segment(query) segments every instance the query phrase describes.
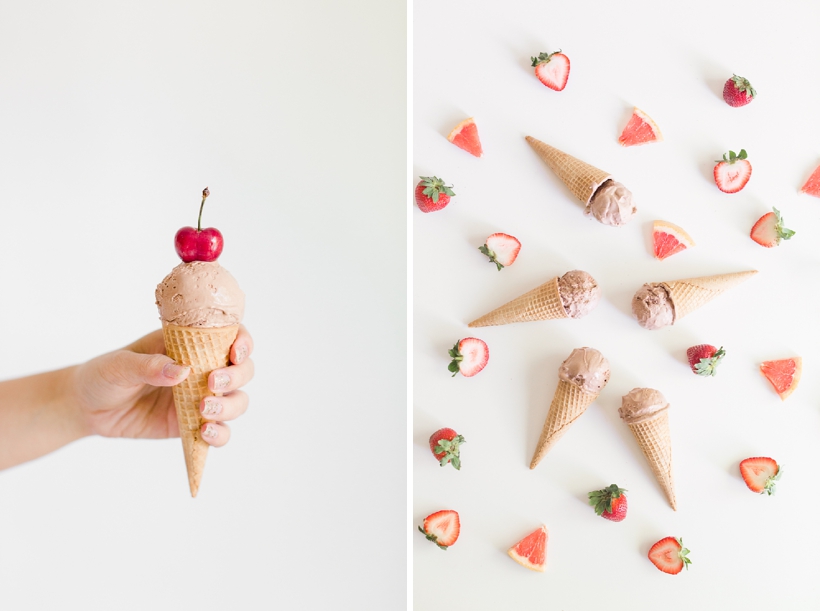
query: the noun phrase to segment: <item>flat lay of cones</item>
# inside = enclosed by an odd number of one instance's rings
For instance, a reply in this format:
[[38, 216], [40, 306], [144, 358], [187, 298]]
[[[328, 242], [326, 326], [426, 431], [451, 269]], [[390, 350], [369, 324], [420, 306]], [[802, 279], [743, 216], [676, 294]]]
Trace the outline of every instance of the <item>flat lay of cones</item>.
[[756, 270], [702, 277], [692, 278], [660, 283], [668, 290], [674, 309], [674, 322], [692, 312], [728, 290], [757, 274]]
[[674, 489], [674, 482], [672, 470], [672, 450], [668, 416], [668, 409], [664, 409], [653, 417], [640, 422], [628, 424], [665, 495], [672, 508], [676, 511], [676, 499]]
[[611, 178], [610, 174], [576, 158], [530, 136], [525, 138], [538, 155], [566, 185], [569, 189], [584, 205], [588, 204], [594, 193], [606, 180]]
[[569, 317], [563, 306], [559, 292], [558, 276], [522, 295], [469, 323], [468, 327], [480, 327], [511, 324], [509, 323], [565, 318]]
[[531, 462], [530, 469], [534, 469], [558, 440], [564, 435], [569, 428], [586, 410], [589, 405], [598, 397], [600, 393], [591, 393], [587, 392], [577, 385], [560, 379], [549, 410], [541, 435]]

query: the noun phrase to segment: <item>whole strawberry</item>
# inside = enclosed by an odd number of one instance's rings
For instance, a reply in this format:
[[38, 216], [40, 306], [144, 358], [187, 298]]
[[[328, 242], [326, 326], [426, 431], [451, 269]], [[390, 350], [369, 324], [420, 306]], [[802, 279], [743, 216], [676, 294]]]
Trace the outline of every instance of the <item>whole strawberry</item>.
[[565, 88], [570, 72], [570, 62], [568, 57], [560, 51], [551, 53], [541, 53], [536, 57], [531, 57], [532, 65], [535, 69], [535, 73], [538, 79], [546, 86], [556, 91], [561, 91]]
[[756, 95], [756, 92], [747, 79], [735, 75], [726, 81], [723, 92], [723, 97], [727, 104], [733, 107], [743, 106], [751, 102]]
[[442, 428], [432, 434], [429, 440], [431, 450], [442, 467], [449, 463], [457, 470], [460, 470], [460, 445], [465, 442], [464, 437], [460, 435], [454, 430], [450, 428]]
[[435, 176], [431, 177], [420, 177], [421, 179], [415, 190], [415, 200], [420, 210], [425, 213], [441, 210], [450, 202], [450, 198], [455, 195], [451, 186], [446, 186], [443, 180]]
[[689, 348], [687, 351], [687, 356], [691, 369], [695, 374], [705, 376], [715, 376], [717, 367], [726, 353], [722, 346], [718, 349], [711, 345], [705, 344], [701, 344]]
[[626, 517], [627, 511], [627, 499], [625, 494], [626, 490], [619, 488], [617, 485], [613, 484], [607, 488], [589, 493], [589, 504], [595, 508], [595, 513], [600, 516], [611, 521], [620, 522]]

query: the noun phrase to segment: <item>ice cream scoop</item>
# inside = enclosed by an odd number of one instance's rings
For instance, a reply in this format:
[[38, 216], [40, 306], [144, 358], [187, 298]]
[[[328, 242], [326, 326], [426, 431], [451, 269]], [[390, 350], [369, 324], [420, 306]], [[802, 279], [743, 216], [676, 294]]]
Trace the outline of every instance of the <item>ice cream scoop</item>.
[[632, 301], [632, 311], [641, 326], [647, 329], [655, 329], [670, 325], [674, 322], [675, 315], [673, 305], [667, 290], [662, 283], [649, 283], [643, 285], [635, 294]]
[[216, 261], [210, 262], [194, 261], [177, 265], [163, 280], [157, 287], [155, 292], [156, 302], [163, 323], [172, 324], [185, 327], [220, 327], [238, 324], [242, 319], [244, 313], [245, 297], [237, 282], [231, 274]]
[[632, 192], [620, 183], [610, 179], [598, 188], [592, 197], [584, 212], [587, 216], [592, 216], [601, 223], [612, 226], [621, 226], [627, 223], [633, 217], [637, 210], [632, 201]]

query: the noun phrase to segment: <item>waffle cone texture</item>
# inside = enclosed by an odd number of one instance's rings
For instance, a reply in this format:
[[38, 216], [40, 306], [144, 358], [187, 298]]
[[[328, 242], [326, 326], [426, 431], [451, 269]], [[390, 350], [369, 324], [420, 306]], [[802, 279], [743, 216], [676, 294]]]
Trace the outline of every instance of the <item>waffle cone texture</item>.
[[202, 420], [200, 409], [200, 405], [203, 398], [212, 394], [208, 387], [208, 377], [211, 371], [229, 365], [230, 349], [238, 333], [238, 325], [208, 328], [183, 327], [164, 323], [163, 330], [167, 355], [175, 360], [178, 364], [191, 367], [191, 372], [185, 380], [172, 388], [192, 498], [196, 496], [200, 485], [209, 446], [202, 438], [201, 433]]
[[539, 156], [564, 183], [569, 189], [584, 205], [588, 204], [595, 192], [606, 180], [612, 178], [609, 173], [599, 169], [532, 137], [528, 136], [525, 138]]
[[575, 384], [559, 379], [559, 383], [552, 401], [549, 410], [540, 438], [530, 465], [530, 469], [534, 469], [554, 445], [566, 432], [569, 428], [586, 410], [589, 405], [598, 397], [600, 393], [588, 393]]
[[519, 322], [567, 318], [569, 317], [563, 306], [559, 291], [558, 276], [549, 281], [501, 306], [468, 324], [469, 327], [480, 327], [502, 325]]
[[664, 410], [652, 418], [636, 423], [630, 423], [629, 426], [672, 508], [676, 511], [676, 501], [672, 468], [672, 449], [668, 415], [668, 410]]
[[674, 308], [674, 322], [696, 310], [724, 292], [757, 274], [756, 270], [680, 280], [661, 283], [668, 292]]

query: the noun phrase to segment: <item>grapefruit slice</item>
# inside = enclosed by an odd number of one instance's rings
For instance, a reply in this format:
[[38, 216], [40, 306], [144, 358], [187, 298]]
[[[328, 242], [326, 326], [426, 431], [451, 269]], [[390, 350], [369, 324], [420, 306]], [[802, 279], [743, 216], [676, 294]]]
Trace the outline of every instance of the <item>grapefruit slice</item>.
[[772, 385], [782, 400], [784, 400], [797, 388], [802, 372], [802, 357], [794, 357], [790, 358], [763, 362], [760, 367], [762, 373]]
[[646, 113], [635, 107], [632, 115], [630, 119], [619, 138], [619, 143], [623, 146], [631, 146], [644, 144], [663, 140], [660, 130], [656, 124]]
[[820, 165], [813, 173], [806, 182], [801, 189], [801, 192], [817, 197], [820, 197]]
[[662, 260], [672, 255], [694, 246], [695, 244], [691, 236], [678, 226], [668, 222], [660, 220], [656, 220], [653, 224], [653, 233], [654, 255], [658, 260]]
[[525, 537], [508, 550], [508, 555], [514, 560], [523, 566], [534, 571], [544, 572], [546, 563], [546, 548], [548, 536], [548, 532], [546, 526], [542, 526]]
[[448, 140], [460, 148], [477, 157], [482, 157], [483, 152], [476, 125], [473, 118], [469, 118], [457, 125], [450, 133], [447, 137]]

